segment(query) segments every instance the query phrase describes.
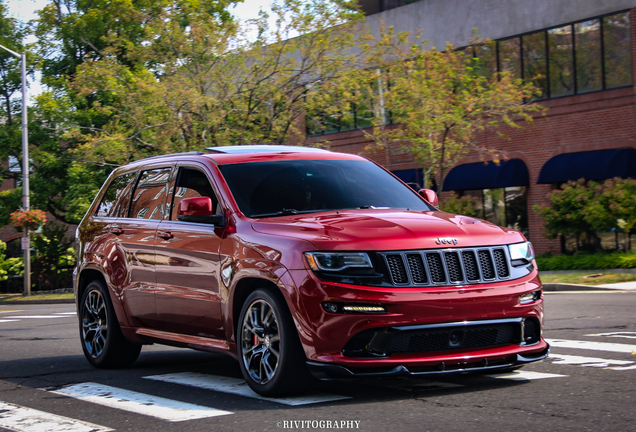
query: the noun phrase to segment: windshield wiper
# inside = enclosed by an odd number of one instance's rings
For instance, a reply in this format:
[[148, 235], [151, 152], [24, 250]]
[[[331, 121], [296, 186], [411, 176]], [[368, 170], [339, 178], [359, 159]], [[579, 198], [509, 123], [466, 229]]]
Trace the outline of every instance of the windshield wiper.
[[274, 213], [260, 214], [253, 214], [249, 216], [252, 218], [268, 217], [279, 216], [294, 215], [304, 213], [309, 213], [319, 211], [317, 210], [316, 210], [299, 211], [295, 209], [282, 209], [282, 210]]

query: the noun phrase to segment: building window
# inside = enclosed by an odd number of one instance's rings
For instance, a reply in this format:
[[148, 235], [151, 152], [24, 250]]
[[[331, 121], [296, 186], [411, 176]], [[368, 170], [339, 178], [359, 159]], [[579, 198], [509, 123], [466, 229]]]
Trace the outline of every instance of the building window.
[[[603, 17], [590, 19], [498, 41], [496, 45], [498, 72], [509, 71], [515, 76], [532, 81], [541, 91], [534, 100], [566, 96], [632, 85], [631, 46], [629, 12], [622, 12]], [[474, 55], [479, 57], [479, 52], [474, 49]]]
[[605, 74], [604, 79], [604, 87], [608, 89], [632, 84], [632, 71], [630, 29], [629, 12], [608, 16], [602, 18], [603, 61]]
[[601, 40], [601, 25], [599, 19], [595, 19], [580, 23], [574, 24], [574, 29], [576, 53], [576, 86], [578, 94], [583, 92], [602, 90], [602, 64], [601, 57], [602, 53]]

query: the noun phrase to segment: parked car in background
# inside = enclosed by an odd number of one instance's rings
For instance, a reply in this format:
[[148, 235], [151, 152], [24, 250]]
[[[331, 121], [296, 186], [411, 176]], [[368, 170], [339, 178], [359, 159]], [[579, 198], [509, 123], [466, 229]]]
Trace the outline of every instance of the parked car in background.
[[440, 374], [504, 370], [545, 358], [550, 347], [542, 338], [543, 304], [542, 289], [530, 242], [520, 233], [477, 219], [437, 211], [437, 195], [428, 189], [417, 193], [379, 165], [362, 157], [302, 147], [270, 146], [211, 147], [208, 153], [187, 153], [148, 158], [114, 170], [77, 229], [79, 252], [74, 278], [81, 342], [87, 360], [96, 367], [110, 368], [129, 365], [138, 358], [142, 344], [155, 343], [226, 353], [238, 359], [247, 384], [255, 391], [268, 397], [301, 391], [310, 377], [331, 378]]

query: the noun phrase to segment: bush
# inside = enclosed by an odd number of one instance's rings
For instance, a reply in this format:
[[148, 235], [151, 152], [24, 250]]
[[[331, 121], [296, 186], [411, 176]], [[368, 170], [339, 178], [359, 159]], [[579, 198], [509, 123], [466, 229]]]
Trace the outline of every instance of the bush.
[[[613, 230], [624, 231], [628, 236], [636, 224], [636, 180], [630, 179], [613, 178], [600, 183], [585, 180], [571, 181], [563, 184], [561, 188], [550, 193], [549, 198], [551, 206], [541, 208], [536, 205], [532, 208], [543, 217], [546, 236], [552, 239], [562, 236], [573, 235], [576, 239], [577, 251], [581, 247], [592, 252], [601, 249], [600, 240], [595, 233]], [[585, 240], [581, 246], [581, 239]]]
[[607, 269], [621, 269], [636, 268], [636, 252], [625, 253], [616, 252], [612, 253], [579, 254], [571, 255], [550, 256], [546, 255], [537, 257], [536, 259], [539, 270], [543, 271], [566, 270], [584, 270]]
[[32, 240], [32, 245], [35, 249], [35, 255], [32, 265], [33, 282], [39, 290], [66, 288], [70, 287], [72, 283], [72, 268], [75, 262], [75, 252], [71, 247], [74, 240], [67, 236], [67, 227], [58, 223], [49, 223], [43, 227], [41, 235], [34, 236]]
[[468, 196], [458, 197], [457, 193], [453, 191], [448, 198], [444, 199], [440, 204], [440, 210], [450, 213], [457, 214], [474, 217], [478, 216], [478, 211], [477, 206], [475, 202], [472, 198]]
[[22, 258], [5, 258], [4, 252], [6, 249], [6, 243], [0, 241], [0, 281], [6, 281], [9, 275], [22, 275], [24, 266]]

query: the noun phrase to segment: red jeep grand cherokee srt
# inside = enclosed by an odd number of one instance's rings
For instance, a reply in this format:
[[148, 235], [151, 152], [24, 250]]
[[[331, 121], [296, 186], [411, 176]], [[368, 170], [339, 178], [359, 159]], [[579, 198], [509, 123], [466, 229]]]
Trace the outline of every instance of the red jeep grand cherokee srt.
[[521, 233], [477, 219], [438, 211], [436, 193], [424, 189], [418, 194], [376, 163], [358, 156], [300, 147], [272, 146], [212, 147], [209, 153], [174, 154], [141, 160], [113, 171], [78, 228], [79, 256], [74, 282], [83, 351], [91, 364], [104, 368], [129, 365], [137, 359], [142, 343], [161, 343], [229, 354], [237, 358], [249, 387], [263, 395], [279, 395], [301, 390], [311, 375], [322, 378], [439, 374], [508, 369], [547, 357], [549, 347], [542, 337], [543, 303], [541, 285], [531, 245]]

